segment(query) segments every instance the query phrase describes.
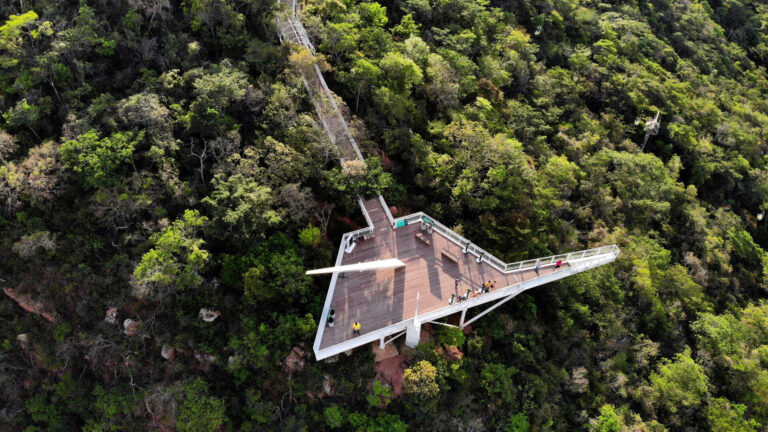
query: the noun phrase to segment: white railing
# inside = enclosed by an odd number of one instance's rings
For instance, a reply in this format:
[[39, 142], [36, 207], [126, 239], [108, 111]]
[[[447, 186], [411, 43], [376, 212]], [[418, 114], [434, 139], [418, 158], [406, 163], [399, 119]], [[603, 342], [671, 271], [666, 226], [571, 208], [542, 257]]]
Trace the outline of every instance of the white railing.
[[[339, 273], [334, 272], [332, 275], [328, 293], [324, 305], [318, 329], [314, 343], [314, 350], [316, 354], [320, 352], [320, 346], [330, 309]], [[337, 267], [341, 265], [345, 252], [345, 248], [352, 242], [363, 236], [372, 235], [374, 231], [372, 224], [367, 227], [362, 229], [347, 233], [342, 236], [341, 244], [338, 251], [335, 266]]]
[[[416, 318], [420, 322], [430, 322], [481, 305], [512, 298], [530, 289], [603, 265], [616, 259], [618, 255], [618, 248], [614, 249], [611, 245], [590, 250], [608, 250], [601, 258], [594, 254], [589, 257], [578, 258], [572, 265], [560, 271], [549, 273], [533, 279], [516, 283], [467, 300], [420, 313]], [[404, 318], [403, 321], [398, 322], [366, 334], [321, 349], [322, 331], [316, 339], [314, 348], [317, 359], [322, 359], [397, 333], [406, 329], [407, 323], [414, 318]], [[325, 327], [325, 318], [328, 312], [329, 302], [335, 283], [335, 279], [332, 283], [331, 293], [326, 301], [326, 305], [320, 325]], [[470, 323], [491, 310], [489, 309], [469, 321]]]
[[392, 223], [395, 229], [405, 224], [420, 223], [430, 224], [438, 232], [476, 257], [482, 257], [482, 261], [486, 262], [498, 270], [503, 273], [511, 273], [535, 268], [537, 261], [544, 267], [555, 264], [559, 260], [566, 262], [604, 254], [613, 253], [618, 254], [620, 250], [616, 245], [604, 246], [602, 247], [528, 260], [511, 263], [506, 263], [473, 243], [428, 215], [422, 212], [418, 212], [413, 214], [395, 219]]
[[381, 195], [378, 195], [378, 201], [379, 201], [381, 205], [390, 224], [394, 225], [393, 217], [389, 209], [389, 207], [384, 199]]
[[362, 197], [358, 196], [358, 202], [362, 213], [364, 217], [369, 228], [373, 229], [374, 227], [373, 223], [367, 210], [362, 199]]
[[[334, 95], [329, 88], [318, 66], [314, 64], [314, 81], [305, 75], [305, 71], [299, 71], [313, 100], [317, 114], [323, 127], [334, 144], [341, 146], [344, 139], [356, 157], [360, 160], [364, 160], [357, 144], [349, 129], [348, 125], [339, 108]], [[289, 16], [277, 17], [277, 24], [281, 41], [287, 40], [295, 44], [302, 45], [315, 55], [315, 48], [311, 42], [305, 29], [299, 19], [296, 1], [292, 0], [289, 4], [287, 1], [281, 2], [290, 8]], [[309, 86], [311, 80], [315, 85]]]

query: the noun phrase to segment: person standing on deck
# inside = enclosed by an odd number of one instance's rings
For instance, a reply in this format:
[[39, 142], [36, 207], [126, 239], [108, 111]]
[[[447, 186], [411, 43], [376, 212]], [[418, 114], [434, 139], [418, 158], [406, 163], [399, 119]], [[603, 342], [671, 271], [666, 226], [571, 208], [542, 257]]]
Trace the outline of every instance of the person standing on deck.
[[555, 269], [559, 269], [562, 265], [562, 260], [559, 260], [556, 262]]
[[455, 293], [457, 298], [459, 297], [458, 288], [460, 281], [460, 277], [457, 276], [455, 280]]
[[361, 325], [360, 322], [357, 321], [352, 324], [353, 330], [353, 334], [357, 335], [361, 335], [360, 334]]
[[540, 274], [541, 263], [540, 260], [537, 260], [536, 263], [535, 267], [535, 271], [538, 277]]

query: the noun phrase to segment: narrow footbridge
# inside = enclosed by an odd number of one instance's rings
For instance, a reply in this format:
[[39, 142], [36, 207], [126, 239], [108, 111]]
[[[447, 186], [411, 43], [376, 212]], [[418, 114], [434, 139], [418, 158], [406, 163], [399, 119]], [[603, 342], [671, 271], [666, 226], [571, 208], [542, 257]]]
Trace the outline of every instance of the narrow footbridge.
[[[357, 199], [368, 226], [343, 235], [334, 267], [326, 270], [332, 275], [313, 348], [317, 359], [321, 360], [378, 340], [381, 347], [404, 335], [408, 346], [416, 346], [420, 338], [421, 323], [451, 325], [437, 320], [460, 312], [459, 328], [463, 328], [526, 290], [612, 262], [618, 257], [620, 249], [613, 245], [513, 263], [505, 263], [423, 212], [397, 218], [393, 217], [384, 199], [380, 196], [370, 200]], [[315, 106], [320, 123], [337, 149], [337, 156], [342, 161], [363, 158], [332, 92], [328, 89], [319, 67], [299, 71]], [[285, 7], [276, 20], [282, 42], [303, 46], [314, 56], [315, 49], [299, 19], [295, 0], [279, 0]], [[467, 310], [480, 306], [487, 306], [473, 317], [467, 317]], [[354, 333], [351, 325], [357, 321], [361, 324], [360, 332]], [[488, 281], [491, 289], [482, 289]]]

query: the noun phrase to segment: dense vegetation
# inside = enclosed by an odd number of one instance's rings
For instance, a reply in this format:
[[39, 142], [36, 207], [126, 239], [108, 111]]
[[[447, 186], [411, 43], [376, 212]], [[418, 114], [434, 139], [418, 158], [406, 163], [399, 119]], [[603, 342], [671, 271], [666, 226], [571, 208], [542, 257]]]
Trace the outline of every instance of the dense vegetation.
[[[348, 430], [659, 431], [670, 430], [757, 431], [768, 429], [768, 232], [762, 216], [768, 208], [768, 5], [744, 0], [632, 1], [306, 0], [301, 17], [318, 49], [330, 86], [346, 103], [364, 153], [370, 156], [368, 169], [340, 170], [297, 71], [307, 55], [278, 41], [274, 21], [277, 3], [255, 0], [16, 0], [0, 3], [0, 286], [0, 430]], [[444, 328], [409, 355], [403, 395], [396, 397], [375, 378], [373, 356], [364, 348], [331, 364], [308, 358], [303, 368], [284, 367], [288, 354], [310, 349], [328, 280], [306, 278], [303, 270], [330, 264], [341, 234], [362, 224], [348, 198], [350, 191], [381, 192], [403, 211], [424, 210], [507, 261], [613, 243], [623, 248], [617, 263], [526, 293], [486, 317], [467, 335]], [[643, 149], [644, 124], [659, 111], [662, 127]]]

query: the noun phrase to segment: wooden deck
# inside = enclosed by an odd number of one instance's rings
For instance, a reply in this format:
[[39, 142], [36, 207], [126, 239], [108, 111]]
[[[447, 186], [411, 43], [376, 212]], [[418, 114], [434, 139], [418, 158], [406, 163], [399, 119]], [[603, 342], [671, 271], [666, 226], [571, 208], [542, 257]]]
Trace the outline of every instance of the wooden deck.
[[[495, 281], [495, 290], [538, 277], [534, 269], [505, 275], [487, 263], [477, 264], [475, 255], [462, 253], [462, 248], [434, 230], [432, 235], [420, 230], [420, 223], [393, 229], [379, 200], [374, 199], [363, 202], [375, 229], [373, 238], [360, 241], [351, 253], [344, 253], [341, 265], [391, 258], [398, 258], [407, 265], [402, 268], [339, 274], [330, 306], [335, 310], [335, 327], [324, 329], [320, 345], [323, 349], [357, 337], [352, 330], [352, 325], [356, 320], [362, 324], [361, 335], [413, 318], [418, 311], [420, 315], [449, 305], [451, 294], [455, 294], [455, 278], [460, 277], [459, 294], [464, 295], [468, 289], [477, 290], [485, 280]], [[551, 266], [541, 268], [540, 276], [550, 273], [554, 270]]]

